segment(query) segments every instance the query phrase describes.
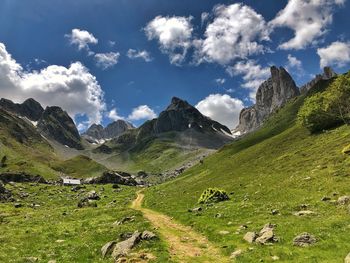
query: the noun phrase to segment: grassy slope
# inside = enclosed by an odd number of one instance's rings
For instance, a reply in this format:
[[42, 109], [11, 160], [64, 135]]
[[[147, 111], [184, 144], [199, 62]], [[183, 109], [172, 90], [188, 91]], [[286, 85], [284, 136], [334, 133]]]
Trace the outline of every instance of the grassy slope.
[[107, 170], [108, 169], [104, 166], [96, 162], [88, 157], [82, 155], [78, 155], [78, 156], [72, 158], [64, 161], [58, 161], [50, 165], [54, 169], [63, 173], [72, 176], [70, 177], [83, 178], [92, 177], [101, 175], [103, 172]]
[[[98, 208], [77, 208], [77, 203], [84, 192], [73, 192], [67, 187], [44, 185], [32, 186], [28, 184], [16, 184], [16, 187], [7, 186], [19, 200], [18, 192], [23, 191], [29, 193], [29, 197], [19, 201], [23, 204], [23, 208], [14, 208], [13, 203], [0, 203], [0, 262], [24, 262], [27, 257], [38, 257], [40, 262], [47, 262], [52, 259], [61, 262], [113, 262], [112, 258], [102, 259], [100, 249], [106, 243], [112, 240], [118, 240], [121, 233], [147, 230], [154, 231], [148, 222], [143, 219], [141, 213], [129, 208], [130, 200], [134, 199], [136, 189], [131, 187], [122, 187], [122, 191], [118, 193], [113, 192], [111, 185], [101, 186], [90, 186], [84, 191], [95, 190], [101, 195], [101, 200], [97, 201]], [[168, 255], [163, 242], [159, 240], [143, 242], [135, 248], [134, 252], [143, 251], [151, 253], [158, 258], [153, 262], [168, 262]], [[127, 216], [135, 216], [135, 221], [112, 227], [112, 223]], [[34, 208], [30, 207], [33, 202], [41, 207]], [[61, 242], [56, 240], [65, 240]]]
[[[277, 255], [284, 262], [341, 262], [350, 249], [346, 246], [350, 241], [349, 213], [346, 208], [336, 206], [328, 202], [319, 201], [324, 195], [336, 200], [340, 195], [350, 194], [350, 157], [344, 155], [340, 152], [350, 141], [350, 128], [345, 126], [317, 135], [310, 135], [308, 131], [294, 124], [295, 116], [304, 98], [300, 97], [282, 109], [259, 131], [225, 147], [219, 152], [206, 159], [203, 165], [199, 165], [189, 170], [179, 178], [148, 190], [146, 194], [146, 206], [169, 215], [207, 235], [209, 239], [225, 247], [224, 251], [228, 254], [238, 247], [245, 249], [253, 247], [252, 251], [247, 251], [239, 258], [239, 262], [271, 261], [271, 255]], [[202, 191], [208, 187], [220, 187], [232, 193], [230, 201], [220, 203], [212, 207], [207, 207], [199, 216], [186, 210], [198, 206], [197, 201]], [[248, 245], [242, 238], [246, 231], [258, 231], [268, 222], [278, 224], [276, 232], [282, 241], [272, 246]], [[293, 238], [298, 234], [306, 231], [316, 235], [319, 241], [313, 248], [297, 248], [292, 245]], [[319, 215], [310, 217], [297, 217], [292, 214], [300, 209], [300, 204], [308, 204], [308, 209], [315, 211]], [[248, 224], [248, 230], [235, 233], [241, 224]], [[219, 234], [219, 230], [227, 230], [231, 234], [223, 236]], [[271, 215], [271, 209], [279, 209], [280, 215]], [[222, 213], [222, 217], [215, 219], [215, 213]]]

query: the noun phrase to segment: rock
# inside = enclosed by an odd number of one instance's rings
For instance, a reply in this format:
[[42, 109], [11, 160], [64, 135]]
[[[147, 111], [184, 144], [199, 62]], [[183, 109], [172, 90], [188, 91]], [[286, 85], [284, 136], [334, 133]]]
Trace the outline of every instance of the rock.
[[119, 189], [121, 187], [117, 184], [113, 184], [112, 187], [114, 189]]
[[82, 136], [84, 138], [88, 140], [89, 142], [96, 143], [104, 142], [105, 140], [109, 140], [117, 137], [129, 130], [135, 129], [135, 127], [130, 123], [124, 120], [118, 120], [109, 124], [104, 128], [102, 125], [92, 124], [88, 129]]
[[79, 201], [77, 206], [80, 208], [87, 207], [97, 207], [97, 205], [96, 200], [92, 200], [85, 198], [84, 198]]
[[325, 196], [321, 198], [321, 201], [327, 201], [331, 200], [331, 198], [326, 196]]
[[133, 234], [130, 238], [124, 241], [117, 243], [114, 248], [112, 253], [112, 257], [116, 260], [121, 257], [126, 256], [127, 256], [132, 248], [140, 242], [141, 238], [141, 233], [137, 231], [133, 233]]
[[345, 205], [350, 203], [350, 196], [342, 196], [338, 198], [337, 203], [340, 205]]
[[333, 71], [334, 70], [330, 67], [324, 67], [324, 71], [323, 74], [319, 74], [315, 76], [316, 77], [300, 88], [301, 94], [305, 94], [310, 90], [311, 90], [322, 80], [328, 80], [338, 75]]
[[195, 207], [197, 208], [189, 209], [188, 212], [198, 212], [202, 211], [202, 207]]
[[243, 250], [241, 249], [239, 249], [231, 253], [230, 258], [230, 259], [234, 259], [240, 256], [243, 252]]
[[125, 172], [115, 171], [105, 171], [101, 176], [97, 177], [90, 178], [83, 180], [83, 183], [88, 184], [119, 184], [124, 185], [135, 186], [139, 184], [131, 174]]
[[275, 209], [273, 209], [272, 211], [271, 209], [271, 214], [274, 215], [280, 214], [279, 213], [279, 211]]
[[301, 211], [295, 212], [294, 215], [297, 216], [309, 216], [316, 215], [318, 214], [310, 210], [303, 210]]
[[100, 200], [100, 196], [96, 193], [97, 192], [93, 190], [91, 191], [87, 194], [86, 198], [90, 200]]
[[23, 206], [23, 205], [19, 203], [15, 203], [14, 206], [15, 208], [19, 208]]
[[107, 243], [101, 248], [101, 253], [103, 258], [104, 258], [108, 255], [111, 254], [114, 249], [115, 246], [117, 242], [115, 241], [111, 241]]
[[263, 244], [275, 242], [278, 242], [278, 238], [275, 236], [274, 231], [275, 225], [268, 223], [261, 230], [259, 234], [259, 238], [258, 236], [255, 241], [257, 243]]
[[231, 232], [223, 230], [218, 232], [220, 233], [218, 234], [225, 235], [226, 235], [230, 233]]
[[267, 80], [261, 84], [257, 91], [256, 96], [256, 104], [248, 108], [243, 109], [240, 114], [239, 121], [239, 125], [235, 128], [234, 133], [242, 134], [253, 131], [260, 127], [269, 116], [278, 109], [282, 107], [286, 102], [300, 94], [300, 92], [294, 81], [287, 71], [283, 67], [278, 68], [274, 66], [270, 69], [271, 73], [271, 77]]
[[34, 99], [30, 98], [26, 100], [21, 104], [14, 103], [11, 100], [3, 99], [4, 98], [0, 99], [0, 107], [4, 108], [6, 110], [16, 114], [16, 115], [20, 116], [25, 117], [32, 121], [38, 121], [42, 114], [44, 110], [40, 104], [36, 101]]
[[244, 235], [243, 239], [249, 243], [251, 243], [255, 242], [255, 241], [258, 236], [255, 232], [248, 232]]
[[60, 107], [55, 106], [51, 107], [46, 107], [41, 117], [38, 122], [37, 127], [38, 129], [44, 136], [49, 137], [66, 146], [80, 150], [84, 149], [83, 144], [82, 146], [80, 135], [73, 121], [66, 111], [62, 110]]
[[312, 245], [317, 242], [316, 238], [312, 235], [306, 232], [299, 235], [294, 238], [293, 243], [295, 246], [306, 247]]
[[57, 261], [55, 260], [49, 260], [48, 263], [57, 263]]
[[132, 217], [124, 217], [122, 220], [114, 222], [113, 225], [121, 225], [127, 222], [133, 222], [135, 218], [135, 216], [130, 216]]
[[145, 230], [147, 231], [143, 231], [141, 235], [141, 239], [144, 240], [151, 240], [157, 237], [156, 234], [155, 234], [152, 232]]
[[280, 259], [278, 256], [273, 256], [270, 258], [274, 261], [276, 261]]
[[[0, 175], [1, 181], [5, 183], [14, 182], [22, 182], [26, 183], [31, 182], [38, 183], [47, 184], [47, 182], [42, 176], [38, 175], [33, 175], [22, 172], [17, 173], [15, 172], [8, 172], [4, 173], [1, 173]], [[21, 192], [23, 190], [22, 188]]]
[[80, 190], [85, 188], [85, 186], [79, 185], [75, 185], [77, 186], [73, 186], [71, 189], [71, 191], [76, 192]]
[[25, 262], [31, 263], [36, 262], [40, 261], [39, 260], [39, 258], [35, 257], [27, 257], [26, 259], [25, 257]]
[[344, 263], [350, 263], [350, 253], [349, 253], [344, 260]]
[[5, 186], [1, 180], [0, 181], [0, 201], [9, 201], [11, 199], [12, 195], [11, 191], [5, 188]]
[[222, 216], [222, 214], [221, 213], [217, 213], [216, 215], [215, 213], [215, 218], [221, 218]]

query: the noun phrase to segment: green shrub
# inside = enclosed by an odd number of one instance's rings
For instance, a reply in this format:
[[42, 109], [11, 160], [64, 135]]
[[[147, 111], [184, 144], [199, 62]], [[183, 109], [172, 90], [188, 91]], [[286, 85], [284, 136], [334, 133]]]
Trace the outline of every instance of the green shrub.
[[218, 202], [222, 201], [229, 200], [229, 198], [226, 192], [226, 191], [218, 189], [219, 188], [208, 188], [202, 193], [198, 201], [198, 203], [211, 203]]
[[301, 124], [303, 126], [310, 130], [312, 133], [328, 129], [339, 125], [343, 123], [347, 124], [350, 120], [350, 72], [345, 75], [338, 76], [336, 80], [324, 91], [313, 95], [305, 100], [304, 105], [300, 109], [298, 115], [298, 120]]

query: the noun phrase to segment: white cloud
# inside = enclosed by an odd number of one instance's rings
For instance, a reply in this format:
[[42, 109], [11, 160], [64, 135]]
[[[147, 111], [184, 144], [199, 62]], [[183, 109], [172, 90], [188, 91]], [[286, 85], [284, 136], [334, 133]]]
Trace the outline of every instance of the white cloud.
[[203, 12], [201, 15], [201, 26], [203, 26], [208, 20], [210, 16], [211, 15], [207, 12]]
[[219, 5], [214, 8], [214, 20], [210, 23], [208, 25], [205, 32], [204, 39], [196, 40], [195, 39], [194, 44], [197, 50], [195, 55], [195, 59], [198, 63], [205, 62], [216, 62], [225, 65], [237, 59], [242, 59], [254, 54], [263, 53], [264, 49], [263, 45], [259, 44], [259, 41], [265, 40], [269, 40], [269, 31], [263, 16], [255, 12], [251, 7], [241, 4], [236, 3], [228, 6], [224, 5]]
[[288, 60], [288, 65], [286, 65], [290, 68], [295, 68], [300, 70], [302, 67], [302, 62], [295, 57], [290, 54], [289, 53], [287, 58]]
[[147, 62], [149, 62], [153, 60], [153, 59], [148, 51], [144, 50], [140, 51], [138, 51], [134, 49], [129, 49], [127, 53], [127, 56], [131, 59], [135, 59], [140, 58]]
[[215, 83], [218, 85], [223, 85], [226, 81], [226, 79], [224, 78], [217, 78], [216, 80], [215, 78]]
[[335, 65], [341, 67], [346, 65], [346, 64], [350, 62], [350, 42], [341, 42], [337, 41], [332, 43], [328, 46], [324, 48], [319, 48], [317, 49], [317, 53], [320, 57], [320, 67], [322, 68], [326, 66]]
[[91, 33], [85, 30], [76, 29], [72, 29], [71, 33], [65, 35], [69, 40], [70, 44], [74, 45], [78, 45], [77, 46], [79, 50], [85, 49], [89, 51], [89, 44], [96, 44], [98, 43], [98, 39], [94, 37], [95, 36]]
[[220, 123], [225, 125], [231, 129], [237, 126], [239, 118], [240, 111], [245, 107], [242, 101], [236, 98], [233, 98], [226, 94], [212, 94], [207, 97], [198, 103], [195, 107], [203, 114]]
[[155, 39], [159, 41], [160, 48], [162, 52], [169, 55], [170, 60], [171, 64], [178, 65], [182, 63], [186, 56], [188, 50], [191, 46], [192, 42], [192, 35], [193, 27], [191, 23], [192, 17], [181, 17], [177, 16], [169, 17], [158, 16], [148, 23], [144, 29], [146, 35], [149, 40]]
[[149, 120], [157, 117], [156, 113], [148, 106], [146, 105], [141, 105], [133, 109], [132, 113], [128, 116], [128, 119], [132, 121], [143, 120]]
[[281, 27], [288, 27], [294, 31], [294, 37], [280, 45], [279, 48], [284, 49], [302, 49], [315, 42], [318, 38], [326, 33], [327, 27], [332, 21], [332, 17], [335, 6], [344, 4], [345, 0], [289, 0], [289, 1], [285, 8], [278, 13], [277, 15], [269, 24], [272, 28]]
[[109, 68], [112, 67], [118, 63], [118, 60], [120, 56], [120, 53], [118, 52], [110, 52], [106, 53], [98, 53], [94, 55], [94, 57], [96, 61], [96, 65], [104, 70]]
[[109, 118], [115, 121], [119, 120], [123, 120], [124, 119], [123, 117], [118, 115], [116, 108], [113, 108], [108, 114], [108, 118]]
[[245, 61], [241, 61], [237, 63], [233, 66], [227, 68], [227, 72], [232, 76], [236, 76], [240, 75], [244, 76], [242, 78], [244, 82], [242, 85], [243, 88], [246, 88], [250, 90], [250, 99], [254, 101], [255, 99], [256, 92], [258, 88], [270, 75], [270, 69], [267, 67], [262, 67], [261, 65], [257, 64], [255, 60], [249, 60]]
[[32, 97], [41, 103], [44, 107], [56, 105], [61, 107], [68, 112], [71, 116], [82, 115], [86, 115], [91, 123], [99, 123], [102, 117], [102, 113], [105, 108], [105, 104], [103, 98], [104, 94], [100, 86], [95, 77], [90, 73], [86, 67], [79, 62], [74, 62], [68, 67], [51, 65], [38, 71], [24, 71], [21, 65], [16, 62], [7, 51], [4, 44], [0, 42], [0, 90], [1, 96], [12, 100], [16, 102], [22, 102], [26, 99]]

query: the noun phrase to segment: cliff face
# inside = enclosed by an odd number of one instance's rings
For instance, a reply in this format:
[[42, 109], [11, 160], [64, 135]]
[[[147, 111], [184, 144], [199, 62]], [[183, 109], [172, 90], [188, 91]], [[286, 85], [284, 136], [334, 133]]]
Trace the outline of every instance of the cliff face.
[[306, 93], [310, 90], [321, 80], [327, 80], [337, 76], [337, 75], [331, 67], [324, 67], [324, 71], [323, 74], [319, 74], [315, 76], [315, 78], [311, 80], [311, 81], [304, 85], [300, 88], [301, 94], [305, 94]]
[[278, 68], [274, 66], [270, 68], [271, 72], [271, 77], [267, 80], [261, 84], [257, 91], [256, 96], [256, 104], [248, 108], [243, 109], [240, 114], [239, 123], [234, 132], [242, 134], [253, 131], [260, 127], [267, 118], [275, 111], [279, 108], [283, 106], [287, 101], [294, 97], [299, 95], [300, 92], [294, 81], [287, 71], [282, 67]]

